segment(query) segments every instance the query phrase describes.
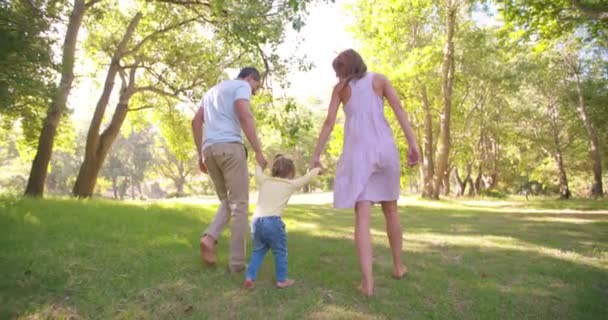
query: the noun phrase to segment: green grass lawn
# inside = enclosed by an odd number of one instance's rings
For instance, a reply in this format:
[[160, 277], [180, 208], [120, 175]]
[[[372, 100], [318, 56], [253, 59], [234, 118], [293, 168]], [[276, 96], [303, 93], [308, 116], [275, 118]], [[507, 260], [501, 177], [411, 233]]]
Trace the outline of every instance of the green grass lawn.
[[267, 255], [254, 291], [241, 290], [243, 275], [226, 274], [228, 229], [219, 241], [219, 269], [202, 268], [198, 254], [198, 239], [201, 231], [211, 220], [216, 206], [172, 203], [142, 204], [89, 200], [0, 198], [0, 319], [351, 319], [604, 319], [608, 314], [608, 202], [585, 200], [567, 202], [554, 200], [456, 201], [429, 202], [409, 199], [400, 206], [404, 235], [404, 256], [411, 273], [403, 280], [391, 280], [391, 263], [382, 214], [376, 209], [373, 220], [374, 268], [377, 288], [376, 297], [364, 298], [356, 290], [359, 274], [352, 238], [353, 213], [324, 206], [294, 205], [289, 207], [285, 217], [288, 230], [290, 276], [299, 281], [294, 287], [284, 290], [274, 289], [272, 257]]

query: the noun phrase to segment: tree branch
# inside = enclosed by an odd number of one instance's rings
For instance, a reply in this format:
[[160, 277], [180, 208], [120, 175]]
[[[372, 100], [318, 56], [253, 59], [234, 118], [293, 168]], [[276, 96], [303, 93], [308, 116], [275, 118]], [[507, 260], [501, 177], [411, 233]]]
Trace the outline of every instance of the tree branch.
[[601, 9], [599, 8], [593, 8], [588, 5], [584, 4], [579, 0], [570, 0], [571, 4], [577, 9], [584, 14], [584, 15], [593, 20], [608, 21], [608, 9], [605, 7]]
[[155, 31], [145, 37], [137, 44], [135, 46], [132, 50], [125, 52], [124, 56], [126, 56], [132, 54], [136, 52], [145, 44], [149, 41], [163, 33], [176, 29], [194, 21], [195, 21], [200, 17], [197, 17], [189, 19], [180, 22]]
[[202, 5], [211, 8], [211, 4], [207, 1], [185, 0], [149, 0], [146, 2], [151, 2], [168, 3], [180, 5]]
[[145, 106], [137, 108], [128, 108], [129, 113], [130, 112], [134, 111], [138, 111], [146, 109], [151, 109], [155, 107], [156, 106], [150, 105], [146, 105], [148, 106]]
[[85, 3], [85, 8], [87, 8], [87, 9], [91, 7], [97, 3], [101, 1], [102, 0], [90, 0], [89, 2]]
[[265, 53], [257, 43], [256, 46], [256, 47], [259, 53], [262, 58], [264, 65], [264, 69], [265, 69], [262, 76], [262, 84], [270, 72], [270, 68], [268, 60], [268, 58]]
[[156, 93], [160, 95], [171, 97], [175, 98], [178, 94], [177, 92], [173, 93], [165, 91], [161, 89], [151, 86], [148, 86], [144, 87], [140, 87], [135, 89], [134, 92], [142, 92], [147, 91]]

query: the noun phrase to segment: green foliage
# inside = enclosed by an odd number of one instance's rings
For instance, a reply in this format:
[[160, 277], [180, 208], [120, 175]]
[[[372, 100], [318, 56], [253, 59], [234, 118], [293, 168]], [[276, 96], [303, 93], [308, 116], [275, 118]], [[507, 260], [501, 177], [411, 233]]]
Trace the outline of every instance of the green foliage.
[[53, 32], [64, 5], [64, 1], [44, 1], [38, 0], [32, 1], [19, 0], [0, 2], [0, 113], [4, 116], [2, 125], [9, 128], [14, 121], [21, 121], [24, 137], [29, 143], [36, 143], [37, 139], [45, 113], [54, 91], [54, 82], [58, 67], [53, 63], [52, 49], [56, 43], [55, 39], [48, 34]]
[[16, 129], [10, 128], [8, 129], [0, 126], [0, 136], [7, 138], [0, 140], [0, 166], [2, 169], [0, 172], [0, 193], [9, 194], [17, 194], [22, 192], [25, 187], [27, 177], [28, 163], [21, 160], [19, 147], [17, 143], [18, 133]]
[[[590, 6], [601, 11], [601, 5], [592, 1], [583, 1], [574, 8], [570, 1], [515, 1], [483, 2], [459, 2], [457, 16], [459, 27], [455, 36], [455, 81], [451, 119], [452, 145], [449, 164], [462, 174], [466, 165], [473, 165], [473, 178], [478, 175], [498, 177], [498, 182], [490, 187], [516, 192], [522, 176], [539, 180], [551, 187], [556, 185], [553, 139], [547, 114], [547, 99], [555, 99], [558, 106], [560, 138], [566, 168], [573, 180], [578, 181], [586, 176], [591, 164], [588, 157], [580, 157], [587, 152], [586, 132], [576, 112], [577, 99], [575, 83], [561, 55], [566, 54], [581, 65], [581, 75], [584, 79], [585, 100], [595, 105], [604, 98], [605, 87], [606, 53], [602, 43], [606, 33], [599, 28], [606, 21], [589, 18], [588, 12], [578, 9]], [[438, 130], [438, 111], [442, 98], [440, 83], [441, 61], [445, 31], [443, 16], [445, 8], [442, 2], [403, 0], [377, 2], [361, 0], [350, 6], [356, 21], [351, 29], [362, 44], [362, 52], [371, 70], [386, 74], [393, 83], [409, 113], [420, 143], [422, 145], [424, 116], [421, 96], [422, 88], [426, 88], [430, 108], [435, 144]], [[593, 107], [592, 122], [600, 127], [599, 131], [605, 138], [606, 108]], [[489, 19], [498, 19], [491, 9], [496, 7], [506, 22], [500, 27], [479, 22], [475, 15], [482, 12]], [[389, 113], [388, 118], [395, 132], [400, 132], [395, 119]], [[405, 144], [397, 137], [401, 153], [405, 152]]]
[[481, 191], [481, 196], [499, 199], [503, 199], [507, 198], [507, 194], [504, 192], [500, 190], [492, 189], [485, 189]]
[[[266, 156], [270, 161], [276, 154], [282, 154], [291, 158], [294, 162], [298, 176], [305, 173], [310, 169], [310, 163], [316, 142], [317, 135], [320, 129], [321, 119], [313, 114], [307, 106], [298, 104], [292, 99], [273, 99], [269, 94], [260, 94], [253, 99], [252, 105], [258, 131]], [[324, 177], [316, 180], [312, 183], [312, 188], [318, 187], [325, 184]], [[251, 165], [254, 166], [254, 158], [250, 157]], [[305, 190], [310, 190], [307, 186]]]
[[[153, 137], [154, 129], [149, 126], [141, 130], [137, 131], [135, 127], [127, 128], [123, 130], [123, 134], [119, 135], [108, 155], [107, 160], [101, 170], [101, 177], [105, 179], [107, 186], [113, 189], [114, 197], [124, 198], [130, 188], [130, 194], [134, 199], [136, 193], [143, 198], [144, 192], [142, 187], [147, 175], [155, 160], [153, 156], [154, 136]], [[105, 194], [106, 187], [99, 187], [100, 193]]]
[[540, 46], [546, 46], [543, 41], [555, 39], [576, 32], [583, 33], [588, 41], [608, 41], [608, 18], [598, 19], [593, 15], [603, 13], [608, 15], [608, 6], [605, 1], [597, 0], [584, 0], [580, 1], [562, 0], [500, 0], [499, 9], [506, 23], [505, 28], [511, 33], [511, 37], [516, 39], [522, 36], [533, 39], [535, 35], [540, 37]]

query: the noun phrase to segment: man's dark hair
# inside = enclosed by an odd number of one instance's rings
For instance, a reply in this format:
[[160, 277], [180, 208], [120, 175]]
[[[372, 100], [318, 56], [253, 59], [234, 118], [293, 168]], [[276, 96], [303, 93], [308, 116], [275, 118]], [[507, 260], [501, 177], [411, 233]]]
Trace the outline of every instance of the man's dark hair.
[[240, 70], [240, 72], [237, 77], [239, 79], [243, 79], [249, 76], [252, 76], [256, 81], [260, 81], [261, 77], [259, 72], [256, 68], [252, 67], [245, 67]]

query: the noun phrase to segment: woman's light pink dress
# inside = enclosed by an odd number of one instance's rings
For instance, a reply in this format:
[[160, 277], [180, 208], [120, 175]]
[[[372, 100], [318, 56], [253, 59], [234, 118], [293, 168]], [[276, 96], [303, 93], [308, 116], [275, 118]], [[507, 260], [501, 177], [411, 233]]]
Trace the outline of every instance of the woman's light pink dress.
[[383, 99], [374, 92], [372, 84], [374, 74], [368, 71], [363, 78], [350, 81], [351, 95], [349, 100], [344, 106], [345, 119], [343, 151], [338, 163], [334, 183], [334, 208], [354, 208], [356, 201], [369, 201], [376, 202], [397, 200], [400, 192], [400, 158], [391, 129], [384, 115], [384, 106]]

